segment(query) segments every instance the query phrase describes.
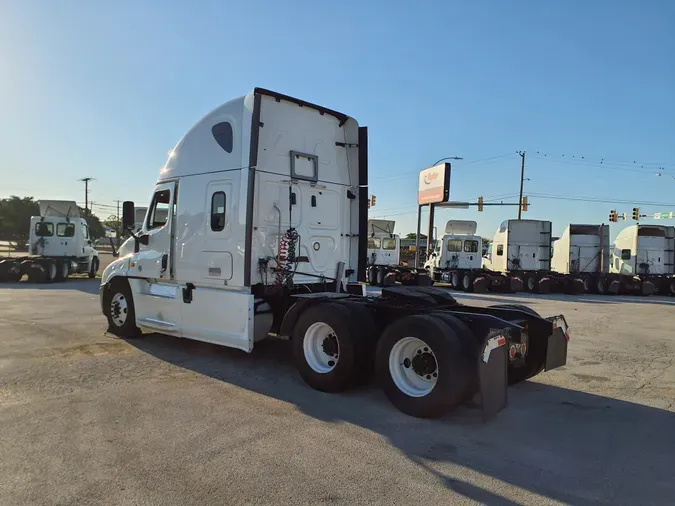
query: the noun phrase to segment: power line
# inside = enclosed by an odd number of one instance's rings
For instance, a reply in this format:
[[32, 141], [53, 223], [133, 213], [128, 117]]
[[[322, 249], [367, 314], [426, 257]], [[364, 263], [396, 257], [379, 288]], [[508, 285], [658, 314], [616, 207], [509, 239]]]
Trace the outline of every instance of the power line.
[[583, 197], [547, 194], [531, 192], [528, 195], [532, 197], [545, 199], [560, 200], [574, 201], [596, 203], [632, 204], [647, 206], [675, 206], [675, 203], [669, 203], [649, 201], [628, 200], [622, 199], [610, 199], [598, 197]]
[[591, 162], [575, 158], [557, 158], [553, 156], [544, 156], [533, 154], [530, 155], [533, 157], [540, 160], [544, 160], [556, 163], [572, 165], [579, 167], [586, 167], [614, 171], [624, 171], [650, 175], [667, 174], [671, 174], [671, 171], [666, 170], [663, 166], [650, 168], [643, 165], [631, 167], [606, 163]]
[[640, 162], [636, 160], [631, 161], [627, 161], [614, 160], [603, 157], [604, 158], [594, 158], [581, 155], [559, 154], [548, 153], [541, 151], [535, 151], [535, 153], [545, 157], [555, 157], [588, 162], [593, 163], [597, 163], [607, 165], [620, 165], [630, 167], [650, 168], [644, 166], [653, 166], [665, 168], [667, 166], [675, 167], [675, 164], [671, 164], [662, 162]]

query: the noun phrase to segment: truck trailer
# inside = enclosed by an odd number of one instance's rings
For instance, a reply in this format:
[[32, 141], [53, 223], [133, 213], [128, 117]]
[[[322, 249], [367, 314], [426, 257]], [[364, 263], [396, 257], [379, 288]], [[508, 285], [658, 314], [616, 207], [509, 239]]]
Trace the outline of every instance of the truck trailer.
[[522, 289], [522, 281], [516, 276], [510, 276], [500, 272], [486, 270], [481, 267], [482, 255], [482, 237], [476, 234], [477, 222], [468, 220], [450, 220], [446, 223], [444, 235], [437, 241], [424, 266], [433, 281], [448, 283], [454, 289], [469, 292], [484, 292], [488, 290], [506, 292], [515, 292]]
[[[448, 292], [433, 287], [399, 286], [384, 287], [379, 295], [369, 295], [364, 284], [367, 258], [368, 144], [367, 128], [343, 113], [258, 87], [246, 95], [228, 102], [203, 117], [177, 144], [159, 175], [141, 231], [134, 235], [134, 251], [126, 251], [103, 271], [99, 300], [111, 332], [124, 338], [140, 337], [143, 329], [250, 351], [260, 340], [272, 338], [290, 339], [298, 372], [309, 386], [324, 392], [339, 392], [369, 380], [373, 372], [389, 400], [401, 411], [417, 417], [438, 417], [478, 393], [486, 419], [506, 406], [507, 386], [566, 363], [569, 330], [563, 314], [544, 318], [525, 306], [474, 307], [458, 303]], [[123, 203], [123, 224], [130, 231], [134, 225], [134, 203]]]
[[431, 284], [427, 271], [400, 264], [401, 244], [400, 236], [394, 233], [395, 221], [391, 220], [369, 219], [368, 224], [368, 234], [366, 278], [371, 286], [390, 286], [398, 282], [405, 285], [418, 285], [427, 286]]
[[26, 275], [29, 282], [53, 282], [64, 281], [72, 274], [86, 274], [91, 278], [95, 278], [99, 265], [99, 254], [92, 244], [88, 226], [85, 219], [80, 217], [79, 209], [75, 202], [65, 201], [39, 200], [40, 216], [30, 217], [29, 244], [29, 255], [0, 259], [0, 281], [18, 282]]

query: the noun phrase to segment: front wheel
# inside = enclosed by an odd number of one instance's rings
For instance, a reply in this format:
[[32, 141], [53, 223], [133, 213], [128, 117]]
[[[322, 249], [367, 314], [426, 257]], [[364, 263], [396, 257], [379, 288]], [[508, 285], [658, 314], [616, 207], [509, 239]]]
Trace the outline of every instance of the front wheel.
[[108, 321], [109, 331], [118, 336], [124, 338], [131, 338], [139, 336], [141, 334], [136, 324], [134, 303], [130, 288], [126, 281], [118, 281], [113, 283], [108, 289], [104, 302], [104, 310]]
[[90, 270], [87, 276], [91, 279], [95, 278], [99, 267], [99, 261], [97, 257], [93, 257], [92, 261], [91, 262]]

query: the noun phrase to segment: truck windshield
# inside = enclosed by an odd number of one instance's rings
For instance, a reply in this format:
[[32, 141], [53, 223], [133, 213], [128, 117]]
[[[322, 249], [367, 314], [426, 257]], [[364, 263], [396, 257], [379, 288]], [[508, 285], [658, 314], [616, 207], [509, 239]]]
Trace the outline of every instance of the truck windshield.
[[381, 239], [379, 238], [371, 238], [373, 237], [369, 238], [368, 239], [367, 249], [380, 249], [381, 245]]
[[39, 237], [49, 237], [53, 236], [54, 230], [53, 223], [47, 222], [38, 222], [35, 226], [35, 235]]
[[461, 252], [462, 250], [462, 240], [460, 239], [450, 239], [447, 244], [447, 248], [449, 252]]
[[382, 248], [386, 250], [392, 250], [396, 249], [396, 240], [391, 238], [384, 238], [382, 242]]
[[75, 228], [74, 224], [70, 223], [58, 223], [56, 229], [56, 233], [58, 237], [74, 237], [75, 232]]
[[473, 253], [477, 253], [478, 251], [478, 241], [476, 240], [465, 240], [464, 243], [464, 251], [466, 252]]

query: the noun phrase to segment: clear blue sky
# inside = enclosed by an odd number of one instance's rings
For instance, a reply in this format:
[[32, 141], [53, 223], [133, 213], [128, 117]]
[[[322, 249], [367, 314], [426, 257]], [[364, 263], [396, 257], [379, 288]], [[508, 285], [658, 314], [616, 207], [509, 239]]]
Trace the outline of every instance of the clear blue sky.
[[[396, 218], [398, 231], [405, 233], [415, 229], [416, 172], [444, 156], [459, 155], [465, 160], [453, 163], [451, 199], [463, 200], [517, 193], [520, 164], [516, 150], [527, 150], [525, 191], [532, 205], [525, 217], [552, 220], [556, 234], [568, 223], [604, 223], [611, 208], [630, 213], [635, 201], [671, 203], [662, 210], [675, 210], [675, 2], [609, 0], [579, 1], [345, 1], [339, 2], [295, 1], [148, 1], [0, 0], [0, 197], [12, 194], [83, 200], [83, 186], [76, 179], [91, 175], [91, 198], [99, 205], [112, 205], [116, 199], [145, 203], [169, 150], [195, 121], [219, 104], [260, 85], [348, 113], [370, 129], [371, 192], [378, 196], [372, 216]], [[490, 236], [503, 218], [515, 216], [516, 208], [491, 208], [481, 214], [471, 210], [442, 211], [437, 222], [439, 229], [449, 217], [479, 220], [479, 231]], [[618, 204], [544, 198], [535, 194], [626, 201]], [[660, 211], [663, 207], [639, 206], [645, 212]], [[612, 236], [623, 225], [612, 226]]]

